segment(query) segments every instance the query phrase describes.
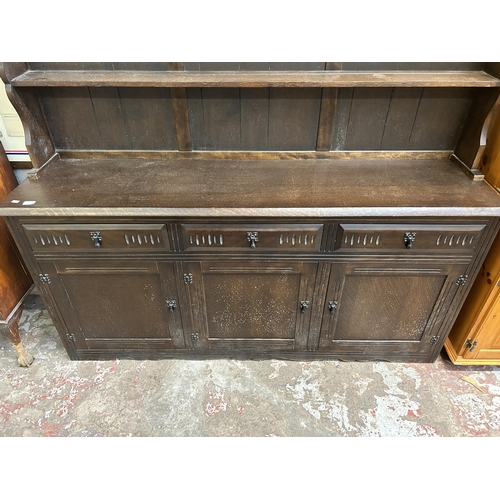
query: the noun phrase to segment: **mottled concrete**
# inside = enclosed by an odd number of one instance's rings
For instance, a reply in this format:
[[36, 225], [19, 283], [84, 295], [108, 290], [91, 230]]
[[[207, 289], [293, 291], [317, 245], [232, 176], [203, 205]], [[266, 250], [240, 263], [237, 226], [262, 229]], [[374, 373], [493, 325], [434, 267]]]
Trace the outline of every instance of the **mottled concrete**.
[[[376, 362], [315, 361], [311, 362], [215, 360], [205, 361], [70, 361], [38, 296], [33, 295], [28, 298], [20, 324], [20, 332], [25, 346], [36, 358], [31, 368], [18, 368], [16, 352], [6, 339], [0, 338], [0, 436], [489, 436], [500, 436], [500, 367], [455, 367], [444, 356], [433, 364], [411, 364]], [[483, 393], [460, 377], [470, 376], [481, 386]]]

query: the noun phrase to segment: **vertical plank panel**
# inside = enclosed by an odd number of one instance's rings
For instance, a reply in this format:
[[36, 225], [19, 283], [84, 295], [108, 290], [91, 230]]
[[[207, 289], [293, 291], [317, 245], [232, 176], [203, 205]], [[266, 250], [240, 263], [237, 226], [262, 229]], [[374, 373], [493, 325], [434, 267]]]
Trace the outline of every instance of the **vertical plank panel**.
[[[205, 141], [207, 150], [236, 150], [241, 149], [241, 129], [240, 88], [202, 88], [202, 95]], [[239, 69], [239, 63], [200, 63], [200, 71], [226, 71]]]
[[460, 134], [461, 129], [471, 104], [472, 96], [471, 89], [463, 88], [424, 88], [422, 97], [408, 145], [408, 150], [443, 150], [454, 149]]
[[169, 88], [131, 88], [119, 88], [119, 93], [121, 100], [121, 106], [131, 143], [133, 149], [170, 150], [177, 150], [176, 133], [173, 116], [171, 93]]
[[252, 150], [263, 151], [268, 150], [269, 118], [269, 101], [270, 93], [269, 88], [241, 88], [241, 148], [244, 150]]
[[422, 94], [422, 88], [394, 88], [384, 129], [380, 149], [385, 150], [404, 150], [407, 148]]
[[[349, 122], [345, 144], [345, 150], [379, 150], [381, 145], [386, 120], [393, 90], [392, 88], [356, 88], [353, 92], [351, 108], [349, 118]], [[362, 71], [376, 71], [393, 70], [397, 69], [397, 63], [371, 62], [366, 63], [358, 63], [357, 70]]]
[[317, 129], [321, 102], [321, 88], [271, 88], [270, 93], [269, 150], [314, 150], [316, 146]]
[[[187, 98], [187, 93], [185, 88], [176, 87], [171, 88], [172, 98], [172, 103], [176, 133], [177, 145], [177, 149], [181, 151], [188, 151], [192, 150], [191, 136], [189, 124], [189, 116]], [[184, 67], [183, 63], [173, 63], [173, 62], [168, 65], [169, 71], [183, 71]]]
[[41, 105], [56, 148], [61, 149], [102, 149], [101, 139], [88, 87], [61, 87], [59, 88], [42, 88], [38, 89]]
[[202, 97], [202, 88], [187, 88], [186, 92], [188, 107], [189, 124], [191, 135], [191, 141], [193, 150], [207, 150], [204, 130], [205, 128], [204, 123], [204, 119]]
[[[392, 96], [381, 145], [381, 150], [404, 150], [407, 148], [419, 106], [422, 94], [422, 88], [393, 88]], [[398, 63], [398, 70], [417, 71], [424, 71], [429, 69], [430, 63], [424, 62], [422, 63]]]
[[95, 87], [89, 89], [90, 94], [99, 131], [101, 147], [104, 149], [132, 149], [132, 144], [128, 128], [125, 121], [118, 89], [114, 87]]
[[[338, 91], [333, 125], [332, 140], [330, 150], [344, 150], [347, 133], [354, 88], [340, 88]], [[358, 63], [343, 62], [341, 68], [342, 70], [349, 71], [357, 71]]]
[[238, 88], [202, 88], [203, 115], [204, 119], [204, 132], [207, 150], [236, 150], [241, 148], [241, 131], [240, 92]]
[[[316, 146], [316, 151], [328, 151], [330, 148], [332, 140], [333, 126], [338, 94], [338, 88], [326, 87], [321, 90], [322, 92], [320, 114], [318, 128], [318, 132]], [[341, 70], [342, 66], [342, 63], [325, 63], [325, 70], [331, 71], [336, 70]]]
[[376, 150], [380, 149], [384, 128], [392, 93], [393, 88], [355, 88], [353, 94], [349, 122], [345, 144], [345, 150]]

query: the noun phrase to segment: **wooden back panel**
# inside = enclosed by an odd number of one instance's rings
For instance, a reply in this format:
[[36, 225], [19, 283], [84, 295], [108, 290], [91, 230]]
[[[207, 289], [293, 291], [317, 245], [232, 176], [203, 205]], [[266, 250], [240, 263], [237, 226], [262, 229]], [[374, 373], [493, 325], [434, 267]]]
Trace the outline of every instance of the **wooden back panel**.
[[[59, 150], [145, 150], [168, 151], [184, 150], [205, 151], [311, 151], [320, 150], [343, 151], [406, 151], [425, 150], [452, 151], [455, 147], [473, 99], [479, 90], [467, 88], [340, 88], [333, 97], [320, 87], [252, 88], [187, 88], [180, 97], [187, 117], [182, 132], [187, 149], [179, 144], [179, 121], [183, 115], [173, 108], [173, 98], [178, 98], [178, 92], [168, 88], [103, 87], [47, 87], [35, 89], [55, 146]], [[29, 70], [99, 70], [162, 71], [175, 69], [187, 71], [320, 71], [327, 70], [371, 71], [482, 70], [482, 63], [193, 63], [180, 63], [28, 63]], [[319, 136], [324, 136], [325, 147], [318, 147]], [[332, 118], [321, 121], [322, 114]]]

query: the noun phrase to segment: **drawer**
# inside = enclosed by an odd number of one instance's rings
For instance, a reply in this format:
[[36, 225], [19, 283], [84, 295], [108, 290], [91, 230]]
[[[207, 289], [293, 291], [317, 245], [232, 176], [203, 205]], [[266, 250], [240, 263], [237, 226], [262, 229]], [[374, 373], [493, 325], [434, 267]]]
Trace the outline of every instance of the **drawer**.
[[383, 252], [397, 251], [451, 253], [473, 253], [486, 226], [484, 224], [470, 225], [454, 224], [450, 225], [414, 224], [339, 224], [335, 243], [334, 250], [348, 251], [373, 250]]
[[239, 251], [244, 250], [253, 251], [266, 250], [302, 252], [319, 251], [323, 229], [323, 224], [263, 224], [259, 225], [251, 224], [180, 224], [181, 228], [184, 251]]
[[143, 250], [163, 250], [168, 249], [168, 241], [165, 224], [115, 224], [26, 224], [23, 228], [33, 250], [38, 251], [56, 251], [89, 250], [101, 251], [110, 249]]

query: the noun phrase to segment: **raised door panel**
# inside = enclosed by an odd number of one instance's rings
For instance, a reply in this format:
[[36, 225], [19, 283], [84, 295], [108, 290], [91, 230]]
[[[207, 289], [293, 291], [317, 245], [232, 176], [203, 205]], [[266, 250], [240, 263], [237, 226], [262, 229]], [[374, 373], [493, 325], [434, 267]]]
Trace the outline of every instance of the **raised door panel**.
[[369, 264], [332, 264], [329, 285], [326, 298], [320, 342], [320, 349], [347, 355], [390, 359], [401, 355], [430, 356], [435, 346], [443, 342], [440, 330], [458, 288], [457, 279], [466, 266], [446, 264], [442, 265], [423, 264], [417, 265], [403, 264], [399, 265]]
[[224, 352], [235, 351], [276, 352], [307, 351], [307, 339], [314, 299], [313, 293], [316, 275], [317, 263], [228, 261], [226, 262], [206, 262], [186, 263], [185, 267], [192, 280], [187, 286], [193, 306], [192, 315], [195, 332], [198, 337], [193, 343], [192, 348]]
[[46, 275], [43, 291], [51, 294], [58, 305], [59, 312], [66, 326], [68, 332], [67, 339], [74, 349], [105, 350], [167, 349], [184, 348], [183, 328], [179, 310], [173, 264], [168, 262], [125, 261], [121, 262], [93, 261], [57, 261], [40, 263], [40, 267]]

